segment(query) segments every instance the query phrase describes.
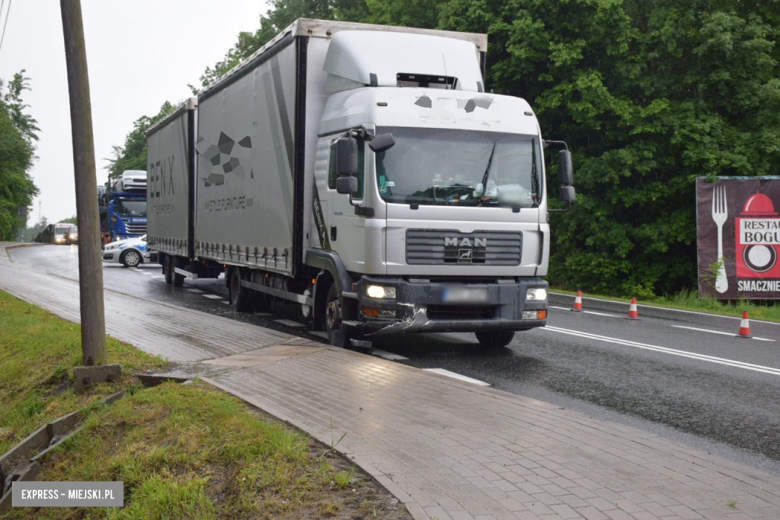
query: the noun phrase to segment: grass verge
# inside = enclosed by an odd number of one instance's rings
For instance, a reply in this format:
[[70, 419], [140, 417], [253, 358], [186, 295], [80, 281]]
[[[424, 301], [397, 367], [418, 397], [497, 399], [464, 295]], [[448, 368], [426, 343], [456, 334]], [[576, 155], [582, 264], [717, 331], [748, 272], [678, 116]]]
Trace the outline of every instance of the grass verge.
[[[780, 305], [762, 305], [749, 300], [729, 301], [723, 301], [710, 298], [700, 299], [697, 293], [684, 291], [675, 295], [659, 296], [649, 299], [644, 299], [637, 303], [669, 308], [687, 310], [734, 317], [739, 317], [744, 310], [749, 312], [751, 319], [759, 319], [769, 321], [780, 322]], [[630, 298], [625, 298], [587, 293], [583, 296], [624, 302], [628, 305]], [[551, 287], [549, 291], [572, 295], [576, 295], [576, 291], [565, 290]]]
[[367, 518], [408, 519], [410, 514], [384, 489], [361, 470], [313, 439], [249, 406], [238, 399], [201, 381], [183, 385], [169, 383], [145, 389], [126, 374], [144, 368], [161, 366], [163, 361], [117, 341], [109, 340], [109, 360], [123, 364], [125, 376], [119, 383], [94, 386], [86, 395], [76, 396], [69, 383], [73, 366], [80, 362], [79, 327], [0, 291], [0, 402], [11, 412], [0, 417], [3, 438], [0, 453], [4, 452], [16, 441], [46, 421], [82, 407], [123, 387], [129, 396], [109, 406], [90, 406], [82, 429], [51, 451], [43, 463], [45, 481], [124, 481], [125, 506], [121, 508], [35, 508], [13, 509], [4, 519], [66, 519], [99, 518], [121, 519], [214, 518], [333, 518], [338, 519]]
[[2, 408], [0, 415], [0, 454], [4, 452], [45, 423], [90, 404], [117, 391], [138, 385], [138, 380], [130, 373], [151, 368], [159, 368], [166, 364], [161, 358], [149, 355], [113, 338], [107, 340], [109, 362], [122, 364], [123, 376], [119, 382], [95, 385], [89, 392], [79, 395], [73, 391], [73, 367], [81, 364], [80, 326], [62, 319], [40, 308], [22, 301], [0, 290], [0, 401]]

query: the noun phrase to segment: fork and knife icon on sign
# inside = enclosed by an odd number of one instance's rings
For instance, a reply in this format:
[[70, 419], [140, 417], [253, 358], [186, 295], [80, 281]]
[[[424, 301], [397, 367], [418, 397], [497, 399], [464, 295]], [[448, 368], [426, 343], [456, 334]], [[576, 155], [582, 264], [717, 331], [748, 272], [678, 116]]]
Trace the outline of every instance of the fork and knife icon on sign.
[[712, 220], [716, 223], [718, 230], [718, 257], [717, 255], [718, 266], [715, 283], [715, 288], [718, 293], [725, 293], [728, 289], [728, 281], [726, 273], [725, 260], [723, 253], [723, 226], [728, 218], [727, 195], [725, 186], [716, 186], [713, 188], [712, 207]]

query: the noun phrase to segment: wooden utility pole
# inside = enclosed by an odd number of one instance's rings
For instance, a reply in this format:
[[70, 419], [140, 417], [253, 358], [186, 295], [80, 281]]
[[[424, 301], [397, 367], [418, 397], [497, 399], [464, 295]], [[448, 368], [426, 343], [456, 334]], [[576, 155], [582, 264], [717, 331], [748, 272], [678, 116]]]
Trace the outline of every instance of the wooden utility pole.
[[[88, 72], [82, 16], [80, 0], [61, 0], [61, 7], [69, 88], [77, 210], [79, 229], [79, 279], [83, 366], [103, 365], [107, 362], [102, 269], [96, 172]], [[95, 377], [86, 376], [87, 382], [97, 382]]]

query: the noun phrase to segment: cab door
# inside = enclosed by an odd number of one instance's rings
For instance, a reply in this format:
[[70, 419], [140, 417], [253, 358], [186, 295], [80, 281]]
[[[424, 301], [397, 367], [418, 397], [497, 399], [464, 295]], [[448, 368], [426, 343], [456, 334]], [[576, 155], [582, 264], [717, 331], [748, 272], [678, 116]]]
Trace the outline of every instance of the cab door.
[[358, 187], [351, 197], [346, 194], [339, 194], [336, 190], [336, 157], [335, 142], [339, 135], [331, 143], [328, 168], [328, 183], [327, 187], [330, 212], [330, 218], [328, 224], [328, 231], [331, 248], [339, 254], [348, 271], [365, 273], [366, 255], [365, 237], [366, 219], [365, 215], [358, 215], [356, 209], [365, 198], [365, 164], [366, 146], [363, 139], [357, 139], [358, 157], [357, 180]]

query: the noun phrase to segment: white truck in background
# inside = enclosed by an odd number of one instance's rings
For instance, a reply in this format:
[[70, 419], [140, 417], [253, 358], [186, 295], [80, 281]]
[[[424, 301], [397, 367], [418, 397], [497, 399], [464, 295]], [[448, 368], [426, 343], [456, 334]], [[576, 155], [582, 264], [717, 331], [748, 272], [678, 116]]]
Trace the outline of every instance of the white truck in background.
[[547, 191], [559, 191], [564, 202], [573, 202], [571, 154], [565, 149], [559, 152], [560, 180], [547, 187], [543, 147], [565, 143], [543, 140], [535, 113], [524, 99], [487, 93], [483, 81], [487, 35], [299, 19], [234, 69], [148, 130], [148, 243], [158, 254], [167, 282], [181, 285], [184, 279], [225, 276], [232, 305], [241, 312], [261, 308], [274, 299], [296, 302], [317, 328], [326, 329], [332, 344], [343, 346], [383, 334], [448, 331], [473, 332], [481, 344], [492, 347], [508, 345], [515, 332], [545, 325], [547, 312], [547, 274], [550, 238]]

